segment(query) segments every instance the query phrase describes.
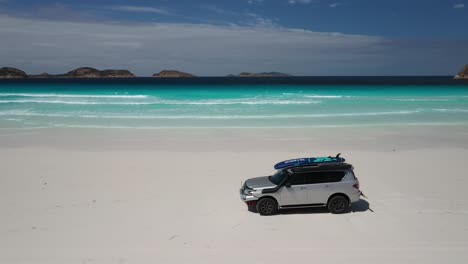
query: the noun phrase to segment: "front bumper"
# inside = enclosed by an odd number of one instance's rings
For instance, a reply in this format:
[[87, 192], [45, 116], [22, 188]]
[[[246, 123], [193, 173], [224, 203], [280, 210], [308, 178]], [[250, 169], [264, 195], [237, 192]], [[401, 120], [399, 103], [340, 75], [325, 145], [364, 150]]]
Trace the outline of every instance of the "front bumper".
[[248, 204], [252, 204], [250, 203], [258, 200], [258, 198], [252, 195], [249, 195], [244, 192], [244, 189], [240, 189], [240, 197], [242, 201]]

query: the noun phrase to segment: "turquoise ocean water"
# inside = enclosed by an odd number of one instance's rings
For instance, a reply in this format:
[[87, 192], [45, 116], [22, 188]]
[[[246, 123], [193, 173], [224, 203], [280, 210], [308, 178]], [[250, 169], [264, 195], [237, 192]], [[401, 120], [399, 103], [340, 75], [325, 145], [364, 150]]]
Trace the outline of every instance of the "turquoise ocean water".
[[23, 83], [1, 83], [0, 88], [0, 128], [88, 127], [99, 128], [131, 128], [150, 129], [154, 128], [253, 127], [333, 127], [433, 125], [468, 125], [468, 85], [271, 85], [267, 84], [245, 85], [189, 85], [123, 84]]

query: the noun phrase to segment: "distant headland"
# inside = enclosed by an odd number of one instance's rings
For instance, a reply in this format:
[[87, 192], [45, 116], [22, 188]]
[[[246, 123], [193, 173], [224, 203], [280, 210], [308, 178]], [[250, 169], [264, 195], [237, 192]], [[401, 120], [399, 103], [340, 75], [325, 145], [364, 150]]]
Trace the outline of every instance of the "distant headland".
[[153, 74], [152, 77], [167, 78], [171, 78], [176, 77], [180, 78], [197, 77], [193, 75], [192, 74], [175, 70], [164, 70], [156, 74]]
[[230, 77], [287, 77], [292, 76], [292, 75], [279, 72], [265, 72], [259, 73], [243, 72], [239, 73], [241, 74], [235, 75], [231, 74], [227, 76]]
[[454, 79], [468, 79], [468, 64], [466, 64], [462, 70], [456, 75], [455, 75]]
[[134, 77], [136, 76], [127, 70], [114, 70], [116, 69], [99, 70], [89, 67], [81, 67], [63, 74], [52, 75], [52, 74], [45, 73], [38, 75], [29, 75], [28, 78], [127, 78]]
[[[110, 69], [100, 70], [90, 67], [82, 67], [75, 69], [63, 74], [53, 74], [45, 73], [34, 75], [29, 75], [22, 70], [11, 67], [0, 68], [0, 79], [13, 78], [44, 78], [42, 79], [50, 78], [130, 78], [137, 77], [131, 71], [124, 69]], [[152, 77], [159, 78], [185, 78], [198, 77], [193, 74], [176, 70], [163, 70], [158, 73], [153, 74]], [[235, 75], [231, 74], [227, 77], [287, 77], [292, 75], [279, 72], [262, 72], [258, 73], [242, 72]]]
[[116, 69], [99, 70], [89, 67], [83, 67], [75, 69], [64, 74], [52, 74], [44, 73], [37, 75], [28, 75], [23, 71], [15, 68], [9, 67], [0, 68], [0, 78], [130, 78], [136, 76], [127, 70], [114, 70]]
[[[28, 75], [23, 71], [19, 69], [10, 67], [4, 67], [0, 69], [0, 79], [4, 79], [23, 78], [132, 78], [137, 77], [128, 70], [122, 69], [111, 69], [99, 70], [94, 68], [88, 67], [81, 67], [68, 72], [63, 74], [52, 74], [44, 73], [36, 75]], [[187, 73], [179, 71], [173, 70], [164, 70], [160, 72], [152, 75], [152, 77], [159, 77], [163, 78], [170, 77], [195, 77], [194, 75]]]
[[23, 71], [16, 68], [8, 67], [2, 67], [4, 68], [0, 68], [0, 78], [10, 79], [11, 78], [28, 78], [27, 74]]
[[[29, 75], [24, 71], [20, 69], [11, 67], [0, 68], [0, 79], [24, 79], [28, 78], [33, 79], [42, 79], [65, 78], [69, 79], [78, 78], [133, 78], [138, 77], [128, 70], [124, 69], [110, 69], [100, 70], [90, 67], [82, 67], [75, 69], [63, 74], [53, 74], [45, 73], [34, 75]], [[242, 72], [238, 74], [230, 74], [225, 77], [289, 77], [294, 75], [278, 72], [261, 72], [257, 73], [249, 72]], [[176, 70], [163, 70], [152, 75], [151, 77], [158, 78], [187, 78], [198, 77], [193, 74]], [[452, 79], [461, 79], [468, 80], [468, 64], [466, 64], [461, 71], [456, 74]]]

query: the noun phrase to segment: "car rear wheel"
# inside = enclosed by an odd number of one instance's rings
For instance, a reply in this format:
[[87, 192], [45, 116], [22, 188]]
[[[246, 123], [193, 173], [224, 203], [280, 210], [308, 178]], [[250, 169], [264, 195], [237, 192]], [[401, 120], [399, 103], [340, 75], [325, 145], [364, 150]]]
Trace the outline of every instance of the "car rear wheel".
[[271, 198], [265, 197], [267, 198], [262, 198], [257, 204], [256, 208], [260, 215], [272, 215], [276, 214], [278, 210], [278, 206], [275, 200]]
[[336, 214], [340, 214], [348, 211], [349, 207], [349, 203], [345, 196], [338, 195], [333, 197], [328, 201], [327, 207], [331, 213]]

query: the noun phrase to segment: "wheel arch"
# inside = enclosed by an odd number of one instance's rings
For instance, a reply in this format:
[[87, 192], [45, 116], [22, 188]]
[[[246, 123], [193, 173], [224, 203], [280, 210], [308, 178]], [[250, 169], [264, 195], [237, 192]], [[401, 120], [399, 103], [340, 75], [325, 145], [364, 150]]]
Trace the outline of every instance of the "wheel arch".
[[257, 200], [259, 201], [265, 198], [270, 198], [274, 200], [276, 203], [278, 207], [279, 205], [278, 201], [275, 197], [268, 195], [266, 195], [261, 197]]
[[[277, 213], [279, 208], [278, 202], [277, 201], [274, 197], [270, 196], [262, 196], [258, 201], [256, 205], [257, 212], [261, 215], [273, 215]], [[271, 206], [271, 208], [267, 207], [264, 206], [262, 202], [266, 202], [266, 203], [267, 206]], [[273, 203], [277, 206], [272, 206], [267, 204], [269, 203]], [[263, 211], [262, 209], [263, 206]]]
[[326, 202], [327, 206], [329, 202], [333, 197], [339, 196], [341, 196], [345, 197], [349, 204], [351, 200], [350, 200], [349, 196], [343, 193], [336, 193], [332, 194], [327, 200], [327, 204]]

